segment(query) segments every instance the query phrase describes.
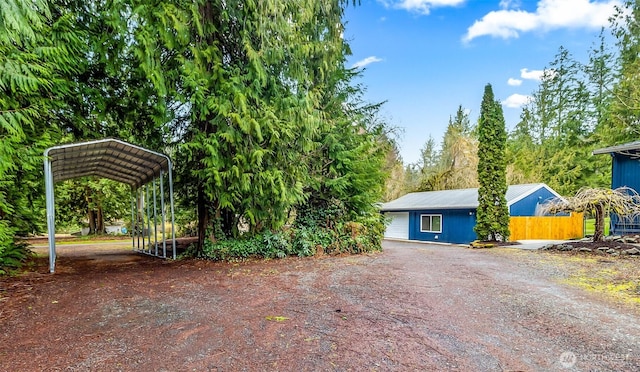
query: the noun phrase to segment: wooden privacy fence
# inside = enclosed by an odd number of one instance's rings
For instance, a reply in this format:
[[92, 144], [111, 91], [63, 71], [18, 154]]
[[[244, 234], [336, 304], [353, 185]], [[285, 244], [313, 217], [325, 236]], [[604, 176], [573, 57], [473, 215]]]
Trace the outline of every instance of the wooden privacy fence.
[[510, 217], [510, 241], [518, 240], [539, 239], [561, 240], [579, 238], [584, 236], [583, 213], [571, 213], [571, 216], [537, 216], [515, 217]]

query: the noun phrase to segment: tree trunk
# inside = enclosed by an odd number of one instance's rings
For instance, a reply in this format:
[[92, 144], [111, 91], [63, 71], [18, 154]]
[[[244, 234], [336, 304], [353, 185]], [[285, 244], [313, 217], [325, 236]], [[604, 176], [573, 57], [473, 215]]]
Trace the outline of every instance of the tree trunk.
[[89, 234], [94, 234], [96, 230], [96, 221], [95, 214], [94, 210], [90, 209], [88, 212], [89, 228]]
[[210, 224], [210, 220], [211, 218], [208, 206], [207, 206], [205, 193], [202, 185], [200, 185], [198, 189], [197, 205], [198, 219], [198, 239], [197, 250], [196, 254], [201, 255], [203, 251], [204, 247], [204, 243], [206, 238], [206, 231]]
[[596, 205], [595, 212], [595, 229], [593, 238], [593, 242], [598, 242], [603, 240], [604, 234], [604, 223], [605, 219], [604, 206], [600, 205]]
[[96, 212], [96, 234], [100, 234], [104, 233], [105, 229], [104, 228], [104, 223], [103, 212], [101, 207], [98, 207], [97, 211]]
[[222, 231], [225, 235], [225, 237], [231, 237], [237, 235], [237, 224], [235, 218], [235, 214], [229, 209], [225, 208], [225, 209], [220, 210], [221, 223], [221, 227]]

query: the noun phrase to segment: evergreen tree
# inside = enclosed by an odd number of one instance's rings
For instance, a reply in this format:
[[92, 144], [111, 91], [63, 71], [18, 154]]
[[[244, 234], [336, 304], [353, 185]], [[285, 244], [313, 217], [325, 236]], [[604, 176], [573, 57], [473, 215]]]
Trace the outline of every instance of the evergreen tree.
[[438, 150], [435, 141], [431, 135], [430, 136], [421, 149], [421, 155], [418, 163], [415, 168], [419, 170], [417, 177], [418, 178], [408, 191], [430, 191], [443, 189], [440, 165], [441, 154]]
[[[143, 67], [156, 86], [160, 104], [168, 107], [172, 98], [187, 106], [187, 119], [182, 127], [174, 131], [180, 135], [177, 164], [181, 164], [177, 176], [178, 185], [189, 204], [197, 206], [199, 225], [199, 248], [207, 239], [214, 240], [237, 235], [239, 219], [245, 220], [252, 231], [278, 227], [285, 223], [289, 207], [304, 200], [303, 184], [305, 173], [304, 155], [312, 150], [312, 136], [319, 126], [319, 117], [313, 113], [318, 92], [310, 90], [314, 75], [322, 72], [308, 69], [307, 62], [314, 59], [314, 51], [324, 50], [319, 56], [343, 52], [315, 40], [306, 39], [304, 33], [314, 29], [316, 15], [321, 20], [320, 10], [335, 11], [333, 7], [309, 8], [294, 6], [294, 2], [274, 3], [263, 2], [251, 3], [236, 1], [221, 3], [199, 1], [170, 4], [149, 4], [142, 1], [135, 9], [137, 15], [146, 20], [135, 32]], [[322, 35], [326, 39], [335, 40], [335, 32]], [[322, 60], [326, 66], [335, 66], [330, 60]]]
[[[589, 61], [582, 67], [587, 79], [587, 85], [589, 90], [590, 102], [588, 113], [589, 129], [597, 132], [607, 126], [609, 117], [608, 110], [612, 100], [612, 90], [616, 80], [615, 61], [615, 56], [608, 45], [605, 36], [604, 29], [602, 29], [597, 40], [589, 50]], [[607, 139], [602, 138], [603, 141]]]
[[553, 101], [552, 84], [554, 72], [548, 69], [545, 69], [538, 87], [533, 93], [530, 105], [530, 124], [531, 132], [536, 143], [541, 144], [545, 143], [549, 138], [553, 138], [553, 128], [557, 113], [554, 109]]
[[459, 106], [455, 117], [449, 119], [449, 123], [443, 138], [442, 147], [439, 162], [439, 167], [444, 174], [442, 188], [446, 190], [464, 188], [477, 187], [477, 140], [473, 134], [468, 115], [465, 111], [462, 106]]
[[619, 78], [614, 87], [612, 103], [609, 112], [612, 129], [604, 135], [610, 137], [612, 142], [617, 143], [635, 140], [640, 136], [640, 5], [637, 1], [627, 0], [617, 11], [613, 18], [613, 31], [616, 38], [619, 51], [618, 62]]
[[471, 134], [474, 128], [472, 126], [470, 122], [469, 115], [465, 110], [462, 105], [459, 105], [454, 118], [450, 118], [449, 124], [453, 126], [460, 134], [467, 135]]
[[384, 171], [388, 175], [385, 186], [385, 191], [382, 200], [384, 203], [395, 199], [403, 195], [408, 191], [405, 188], [405, 169], [397, 144], [393, 139], [387, 138], [388, 144], [385, 158]]
[[[582, 148], [587, 156], [581, 156], [584, 160], [584, 172], [585, 176], [582, 184], [576, 186], [582, 187], [586, 186], [593, 187], [609, 187], [611, 180], [611, 163], [608, 157], [590, 156], [593, 150], [615, 144], [610, 113], [610, 108], [613, 101], [613, 91], [617, 77], [615, 53], [607, 43], [606, 35], [603, 29], [589, 51], [589, 61], [583, 67], [589, 92], [589, 103], [586, 118], [590, 132], [585, 137], [585, 142]], [[574, 187], [569, 195], [578, 188]]]
[[541, 160], [540, 145], [535, 142], [532, 128], [533, 123], [531, 103], [523, 107], [519, 121], [512, 132], [508, 136], [506, 149], [507, 163], [507, 184], [516, 184], [542, 182], [543, 171], [542, 167], [546, 164]]
[[77, 71], [81, 46], [80, 32], [74, 28], [73, 18], [68, 15], [52, 12], [46, 1], [6, 0], [0, 2], [0, 273], [7, 266], [16, 265], [18, 257], [24, 257], [24, 250], [16, 247], [14, 237], [41, 231], [44, 219], [44, 187], [42, 173], [42, 152], [62, 137], [55, 117], [65, 110], [64, 96], [71, 90], [71, 78]]
[[581, 137], [586, 133], [586, 117], [589, 100], [585, 83], [581, 78], [581, 72], [580, 65], [566, 48], [561, 46], [548, 70], [550, 74], [548, 87], [551, 100], [551, 109], [554, 113], [551, 124], [552, 136], [555, 140], [554, 149], [576, 145]]
[[[76, 29], [81, 31], [82, 50], [75, 71], [69, 82], [70, 88], [63, 98], [64, 108], [55, 112], [55, 120], [66, 135], [59, 142], [75, 142], [114, 137], [161, 152], [166, 152], [166, 143], [170, 142], [172, 136], [166, 124], [168, 115], [162, 113], [163, 106], [155, 103], [155, 90], [137, 60], [132, 32], [135, 28], [131, 27], [128, 16], [133, 13], [129, 2], [95, 2], [50, 0], [52, 16], [64, 15], [71, 18]], [[56, 193], [62, 196], [75, 195], [83, 202], [67, 206], [63, 197], [57, 197], [57, 218], [67, 219], [62, 225], [77, 226], [78, 215], [71, 215], [65, 211], [88, 218], [91, 233], [101, 233], [107, 216], [115, 212], [104, 209], [104, 205], [118, 205], [114, 199], [118, 193], [106, 192], [105, 185], [121, 192], [121, 185], [88, 178], [81, 180], [65, 182], [56, 185]], [[129, 194], [121, 194], [127, 199]]]
[[384, 165], [385, 157], [390, 145], [385, 130], [385, 123], [375, 118], [379, 105], [370, 105], [362, 102], [360, 88], [349, 84], [356, 72], [344, 69], [337, 69], [321, 79], [317, 78], [315, 83], [317, 89], [323, 92], [319, 104], [323, 112], [323, 118], [318, 129], [318, 134], [314, 136], [315, 148], [307, 158], [307, 168], [310, 172], [305, 188], [306, 200], [296, 206], [297, 216], [307, 224], [312, 220], [318, 224], [325, 224], [328, 217], [336, 225], [346, 221], [357, 221], [359, 216], [372, 214], [374, 203], [382, 198], [385, 182]]
[[422, 174], [426, 176], [436, 168], [439, 162], [439, 154], [436, 145], [435, 141], [431, 135], [425, 143], [421, 149], [421, 155], [418, 165], [421, 169]]
[[405, 165], [403, 182], [405, 193], [410, 192], [420, 191], [421, 175], [421, 169], [418, 164], [413, 163]]
[[491, 85], [487, 84], [485, 88], [483, 97], [478, 125], [478, 179], [480, 185], [478, 195], [477, 223], [475, 229], [479, 240], [507, 241], [509, 237], [509, 213], [505, 197], [507, 189], [506, 178], [506, 164], [505, 149], [507, 136], [502, 108], [499, 102], [495, 100]]
[[440, 151], [436, 150], [435, 142], [431, 136], [422, 148], [420, 167], [421, 171], [420, 180], [414, 191], [431, 191], [477, 187], [477, 140], [474, 136], [473, 130], [468, 115], [460, 104], [454, 117], [450, 117], [448, 125], [442, 141]]
[[513, 183], [534, 182], [545, 182], [562, 194], [572, 194], [585, 185], [598, 186], [606, 184], [609, 172], [606, 162], [601, 159], [595, 159], [590, 155], [595, 147], [604, 146], [599, 138], [607, 132], [609, 93], [612, 82], [612, 75], [609, 66], [611, 58], [607, 51], [602, 33], [598, 46], [592, 49], [590, 61], [586, 65], [575, 61], [567, 49], [561, 47], [545, 72], [531, 102], [523, 108], [521, 119], [508, 141], [507, 152], [509, 161], [508, 172], [508, 181]]
[[198, 207], [199, 250], [205, 242], [240, 236], [239, 223], [244, 222], [251, 234], [280, 229], [292, 215], [304, 216], [305, 206], [325, 206], [337, 204], [345, 217], [370, 216], [375, 201], [382, 197], [385, 175], [381, 171], [387, 146], [383, 131], [374, 119], [377, 108], [358, 101], [359, 88], [350, 84], [353, 72], [344, 69], [345, 55], [349, 50], [343, 38], [342, 15], [347, 2], [336, 0], [303, 3], [289, 0], [278, 2], [248, 2], [241, 1], [152, 3], [138, 1], [133, 5], [134, 18], [143, 20], [132, 25], [137, 55], [146, 74], [158, 91], [154, 100], [169, 113], [169, 106], [183, 106], [186, 120], [170, 120], [178, 139], [177, 156], [177, 185], [187, 204]]

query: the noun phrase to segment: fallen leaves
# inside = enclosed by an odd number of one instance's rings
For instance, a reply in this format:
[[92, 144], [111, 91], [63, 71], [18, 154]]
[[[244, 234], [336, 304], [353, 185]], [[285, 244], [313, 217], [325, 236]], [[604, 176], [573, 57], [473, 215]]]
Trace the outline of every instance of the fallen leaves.
[[283, 322], [290, 319], [288, 317], [280, 316], [266, 316], [265, 319], [269, 321], [282, 322]]

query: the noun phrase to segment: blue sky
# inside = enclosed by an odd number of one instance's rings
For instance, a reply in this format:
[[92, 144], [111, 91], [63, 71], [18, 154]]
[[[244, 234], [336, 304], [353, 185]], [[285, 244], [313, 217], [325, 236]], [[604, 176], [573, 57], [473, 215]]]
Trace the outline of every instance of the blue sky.
[[359, 6], [349, 6], [345, 14], [346, 27], [344, 36], [350, 45], [353, 53], [348, 60], [348, 67], [359, 66], [363, 69], [363, 75], [358, 81], [366, 87], [365, 99], [371, 102], [387, 101], [380, 114], [392, 125], [401, 128], [403, 132], [398, 140], [401, 156], [406, 164], [418, 161], [420, 149], [430, 136], [440, 143], [450, 116], [454, 116], [459, 104], [468, 110], [472, 123], [477, 122], [484, 86], [488, 83], [492, 84], [496, 99], [503, 102], [507, 130], [513, 128], [519, 117], [522, 104], [538, 85], [538, 78], [557, 53], [560, 46], [567, 48], [577, 60], [587, 62], [589, 49], [595, 42], [602, 26], [609, 28], [608, 18], [619, 0], [545, 0], [538, 1], [489, 0], [362, 0]]

